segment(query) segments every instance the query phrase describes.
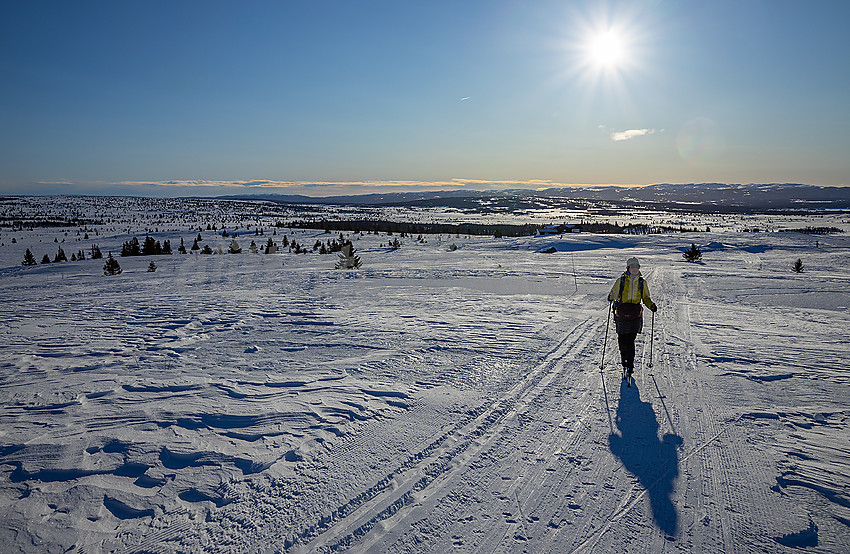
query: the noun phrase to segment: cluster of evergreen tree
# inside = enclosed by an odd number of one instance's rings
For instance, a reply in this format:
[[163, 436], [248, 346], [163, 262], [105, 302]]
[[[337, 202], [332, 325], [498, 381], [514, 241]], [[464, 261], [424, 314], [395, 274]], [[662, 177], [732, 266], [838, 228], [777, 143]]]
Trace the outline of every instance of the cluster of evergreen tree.
[[[49, 255], [45, 254], [41, 261], [41, 264], [58, 263], [68, 261], [67, 256], [62, 247], [60, 246], [57, 253], [52, 260]], [[28, 266], [32, 266], [37, 265], [35, 257], [29, 249], [27, 249], [21, 265]], [[89, 256], [92, 260], [102, 258], [102, 253], [97, 245], [92, 245]], [[81, 261], [86, 259], [86, 253], [81, 249], [76, 253], [72, 253], [71, 261]]]
[[808, 234], [815, 234], [820, 235], [834, 233], [840, 233], [844, 232], [839, 228], [833, 227], [814, 227], [808, 226], [804, 228], [790, 229], [784, 229], [780, 231], [785, 232], [794, 232]]
[[[699, 232], [699, 229], [695, 228], [690, 228], [682, 226], [676, 227], [661, 225], [630, 224], [621, 228], [623, 233], [636, 235], [674, 233], [675, 232], [688, 233]], [[710, 232], [710, 227], [706, 227], [705, 232]], [[616, 225], [614, 229], [618, 229]], [[588, 230], [587, 232], [593, 232]]]
[[337, 221], [321, 220], [311, 221], [294, 221], [284, 225], [280, 222], [276, 223], [276, 227], [283, 227], [307, 229], [323, 229], [327, 231], [349, 231], [366, 233], [370, 232], [397, 233], [404, 233], [412, 235], [423, 234], [452, 234], [504, 236], [527, 236], [535, 234], [539, 226], [531, 224], [522, 225], [494, 224], [475, 224], [469, 223], [459, 224], [394, 222], [381, 220], [341, 220]]
[[134, 237], [129, 241], [123, 243], [121, 254], [122, 257], [133, 256], [168, 255], [173, 254], [169, 240], [165, 240], [163, 244], [149, 236], [145, 238], [144, 244], [140, 244], [138, 238]]
[[[170, 241], [165, 239], [162, 244], [148, 235], [142, 243], [135, 237], [123, 243], [120, 256], [125, 257], [136, 256], [168, 255], [172, 253]], [[306, 247], [284, 234], [280, 246], [269, 237], [264, 247], [259, 247], [253, 240], [248, 248], [252, 254], [261, 251], [266, 254], [278, 253], [279, 248], [288, 248], [290, 253], [303, 254], [310, 252]], [[347, 247], [354, 251], [353, 243], [340, 233], [338, 238], [325, 241], [317, 240], [311, 251], [323, 254], [340, 253]], [[235, 254], [243, 252], [234, 238], [226, 251], [220, 247], [214, 250], [208, 245], [201, 247], [198, 243], [203, 240], [200, 232], [193, 242], [191, 249], [207, 255], [228, 253]], [[98, 245], [92, 245], [89, 254], [81, 250], [71, 256], [72, 261], [104, 258]], [[40, 263], [44, 264], [62, 262], [69, 260], [61, 246], [52, 260], [49, 255], [45, 255]], [[113, 275], [121, 273], [120, 266], [110, 252], [110, 259], [104, 267], [104, 274]], [[22, 265], [27, 266], [39, 265], [35, 257], [29, 249], [27, 249]], [[399, 239], [389, 242], [389, 247], [396, 249], [401, 246]], [[182, 238], [178, 249], [179, 253], [188, 253]], [[359, 267], [359, 257], [355, 257], [357, 262], [351, 267]], [[156, 271], [155, 264], [148, 271]], [[346, 265], [355, 262], [349, 260]], [[235, 233], [227, 235], [235, 237]]]
[[289, 251], [296, 254], [305, 254], [308, 252], [307, 248], [297, 242], [293, 238], [293, 240], [288, 242]]
[[352, 244], [350, 240], [345, 239], [341, 233], [338, 241], [336, 238], [323, 242], [319, 240], [314, 244], [313, 249], [314, 252], [318, 251], [319, 254], [340, 253], [347, 244]]
[[[398, 234], [403, 237], [408, 235], [439, 234], [491, 235], [497, 238], [513, 236], [535, 235], [540, 226], [531, 224], [520, 225], [498, 224], [475, 224], [469, 223], [459, 224], [394, 222], [381, 220], [342, 220], [338, 221], [318, 220], [316, 221], [294, 221], [285, 225], [279, 221], [276, 226], [280, 227], [287, 226], [291, 228], [314, 229], [324, 229], [328, 234], [332, 231], [350, 231], [364, 233], [386, 233], [387, 235]], [[651, 234], [673, 232], [697, 232], [701, 229], [684, 227], [658, 226], [649, 226], [641, 224], [631, 224], [623, 226], [615, 223], [590, 223], [582, 225], [582, 231], [601, 234], [623, 233], [638, 234]]]

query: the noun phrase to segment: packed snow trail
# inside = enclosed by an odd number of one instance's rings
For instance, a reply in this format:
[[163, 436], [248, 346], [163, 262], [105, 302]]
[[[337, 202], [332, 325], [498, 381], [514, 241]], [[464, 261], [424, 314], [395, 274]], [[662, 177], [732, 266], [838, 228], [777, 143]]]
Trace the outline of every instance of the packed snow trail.
[[544, 362], [522, 380], [505, 396], [495, 401], [469, 423], [447, 435], [433, 453], [393, 482], [392, 492], [365, 509], [356, 511], [353, 523], [343, 520], [298, 551], [313, 552], [326, 548], [333, 550], [363, 535], [363, 549], [404, 535], [411, 522], [425, 515], [457, 487], [470, 465], [480, 461], [481, 457], [503, 439], [517, 421], [527, 417], [533, 405], [554, 386], [562, 385], [567, 377], [561, 363], [564, 358], [586, 354], [595, 326], [585, 324], [582, 329], [577, 329], [546, 358]]
[[[746, 544], [773, 552], [794, 516], [770, 487], [776, 472], [771, 462], [740, 447], [751, 433], [744, 421], [746, 410], [728, 410], [729, 386], [712, 383], [725, 377], [700, 371], [698, 360], [707, 350], [693, 332], [691, 291], [679, 270], [657, 269], [647, 275], [665, 309], [656, 323], [658, 360], [652, 369], [646, 368], [648, 334], [642, 335], [644, 360], [631, 390], [618, 380], [614, 362], [604, 373], [602, 383], [589, 360], [598, 352], [604, 321], [601, 310], [566, 334], [561, 344], [506, 397], [496, 400], [476, 424], [446, 438], [451, 441], [439, 463], [429, 459], [411, 469], [418, 487], [404, 489], [331, 525], [322, 535], [294, 551], [317, 551], [349, 548], [353, 551], [396, 552], [472, 551], [583, 552], [635, 551], [654, 552], [667, 550], [737, 552]], [[607, 389], [611, 389], [616, 412], [614, 433], [606, 432]], [[513, 409], [501, 409], [509, 401]]]

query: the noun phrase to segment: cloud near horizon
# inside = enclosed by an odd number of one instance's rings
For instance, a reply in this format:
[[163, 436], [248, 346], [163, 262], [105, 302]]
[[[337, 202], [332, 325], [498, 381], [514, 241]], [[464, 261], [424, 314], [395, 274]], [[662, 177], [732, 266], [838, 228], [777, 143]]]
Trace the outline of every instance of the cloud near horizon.
[[542, 188], [598, 186], [594, 184], [562, 183], [549, 180], [488, 180], [455, 178], [445, 181], [377, 180], [355, 181], [288, 181], [266, 180], [181, 180], [159, 181], [123, 181], [114, 184], [118, 186], [135, 187], [172, 188], [203, 188], [224, 190], [249, 189], [256, 191], [263, 189], [270, 193], [314, 195], [318, 193], [325, 195], [363, 194], [389, 192], [404, 192], [469, 189], [476, 190], [493, 190], [511, 188], [544, 189]]
[[0, 193], [16, 195], [74, 195], [167, 197], [190, 196], [218, 196], [252, 194], [268, 194], [297, 195], [317, 197], [358, 195], [403, 192], [432, 192], [436, 191], [525, 189], [540, 190], [548, 188], [605, 186], [609, 185], [634, 186], [630, 183], [566, 183], [539, 179], [517, 180], [493, 180], [454, 178], [449, 180], [427, 181], [398, 180], [394, 181], [366, 180], [362, 181], [284, 181], [264, 179], [236, 180], [206, 180], [202, 179], [149, 181], [80, 181], [66, 180], [35, 182], [13, 182], [0, 180]]
[[611, 133], [611, 137], [613, 141], [624, 141], [629, 140], [636, 137], [654, 134], [656, 133], [656, 129], [630, 129], [628, 130], [620, 131]]

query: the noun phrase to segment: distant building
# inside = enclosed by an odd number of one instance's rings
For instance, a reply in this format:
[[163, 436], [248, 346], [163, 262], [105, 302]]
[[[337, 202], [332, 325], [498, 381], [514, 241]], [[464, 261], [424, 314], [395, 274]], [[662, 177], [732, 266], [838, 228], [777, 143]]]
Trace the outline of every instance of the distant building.
[[551, 224], [542, 227], [537, 230], [537, 236], [545, 236], [558, 235], [566, 233], [581, 233], [581, 225], [577, 224]]

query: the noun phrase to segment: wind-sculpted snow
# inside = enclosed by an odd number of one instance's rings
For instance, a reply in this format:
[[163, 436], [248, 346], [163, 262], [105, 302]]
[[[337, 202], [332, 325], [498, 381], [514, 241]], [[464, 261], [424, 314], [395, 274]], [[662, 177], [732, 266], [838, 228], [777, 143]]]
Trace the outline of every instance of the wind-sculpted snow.
[[[0, 332], [0, 536], [7, 551], [138, 552], [627, 552], [849, 551], [850, 547], [850, 417], [847, 374], [850, 279], [845, 269], [850, 243], [843, 235], [813, 236], [791, 233], [702, 233], [681, 235], [524, 237], [429, 236], [390, 250], [384, 235], [350, 235], [364, 264], [359, 270], [334, 270], [336, 257], [312, 253], [251, 254], [240, 237], [243, 254], [156, 256], [157, 272], [147, 272], [150, 257], [120, 258], [123, 274], [104, 277], [101, 259], [21, 267], [22, 249], [40, 250], [79, 241], [52, 228], [0, 232], [0, 293], [7, 314]], [[638, 256], [658, 311], [639, 337], [635, 386], [622, 387], [613, 331], [603, 345], [608, 311], [605, 296], [630, 256]], [[157, 238], [190, 245], [205, 222], [168, 202]], [[328, 238], [324, 233], [275, 228], [253, 210], [245, 219], [279, 243], [284, 233], [306, 245]], [[133, 235], [105, 223], [79, 247], [119, 245]], [[202, 214], [216, 214], [235, 230], [237, 216], [197, 200]], [[701, 263], [686, 263], [681, 254], [692, 242], [704, 250]], [[83, 214], [91, 221], [134, 217], [117, 209], [109, 215]], [[204, 243], [228, 245], [221, 237], [203, 230]], [[805, 262], [804, 274], [790, 271], [797, 257]], [[77, 211], [85, 212], [85, 200], [72, 199]], [[157, 203], [144, 203], [149, 218]]]

